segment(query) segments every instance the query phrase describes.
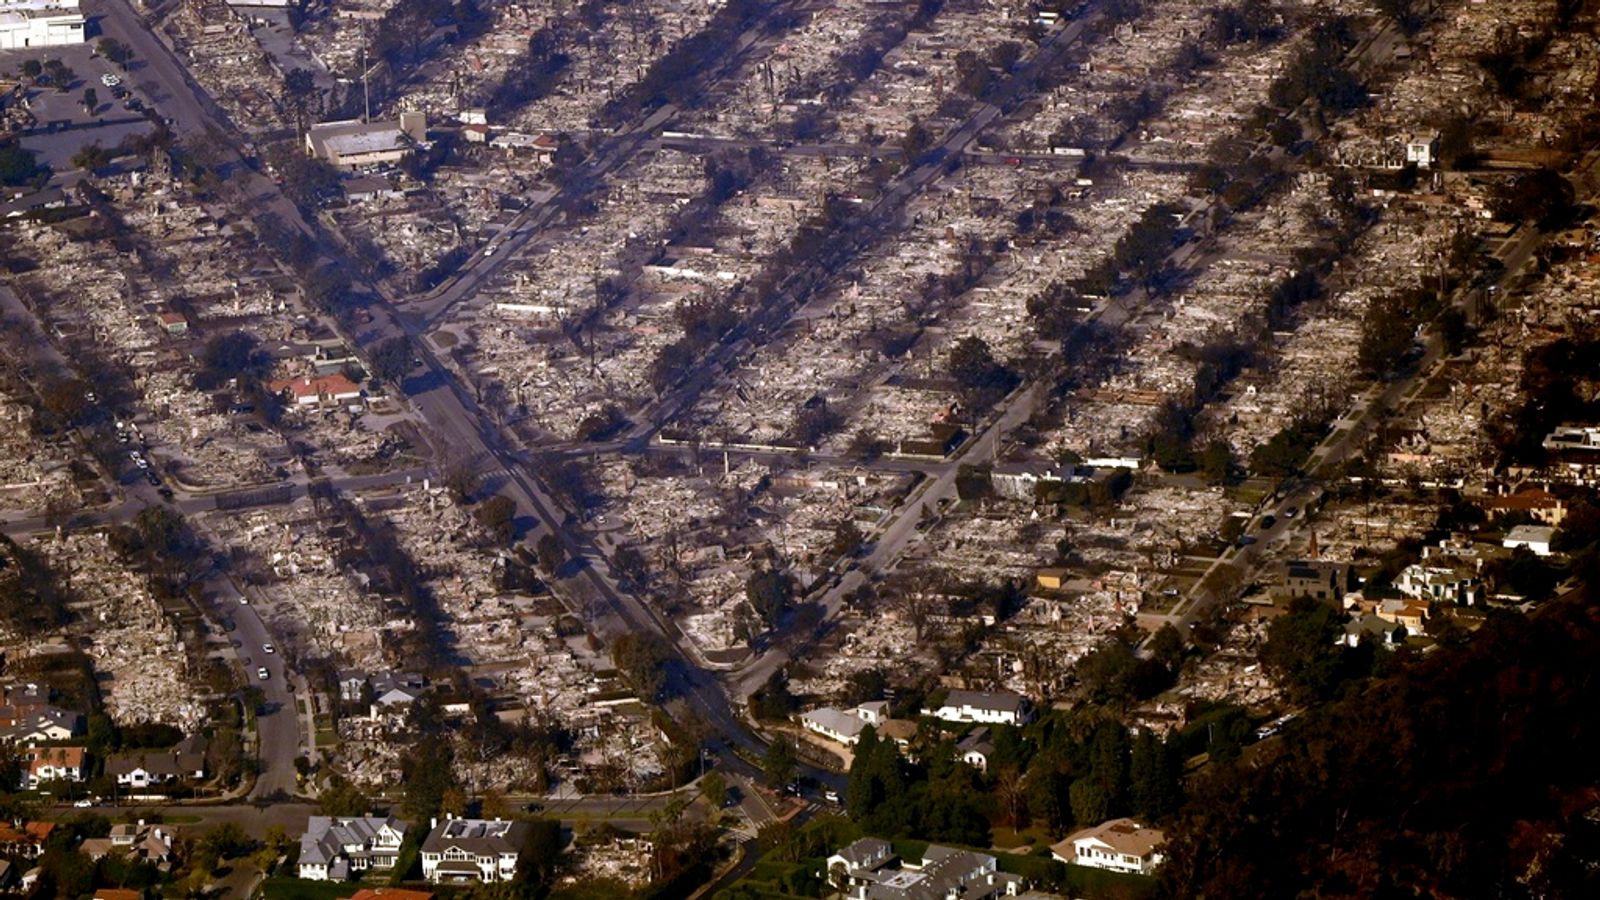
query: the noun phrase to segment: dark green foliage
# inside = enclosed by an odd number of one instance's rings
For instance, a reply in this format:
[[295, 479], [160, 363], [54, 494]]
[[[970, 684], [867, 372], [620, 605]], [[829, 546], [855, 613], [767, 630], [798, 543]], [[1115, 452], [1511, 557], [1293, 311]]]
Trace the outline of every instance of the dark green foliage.
[[1561, 572], [1528, 549], [1524, 547], [1516, 550], [1508, 557], [1501, 557], [1490, 560], [1484, 567], [1484, 577], [1501, 591], [1533, 601], [1543, 600], [1550, 596], [1561, 579]]
[[1261, 662], [1284, 689], [1294, 703], [1308, 703], [1328, 696], [1339, 675], [1341, 649], [1335, 644], [1341, 633], [1341, 615], [1325, 604], [1303, 596], [1291, 601], [1288, 611], [1271, 622], [1261, 652]]
[[1169, 744], [1147, 729], [1141, 729], [1134, 739], [1130, 753], [1129, 772], [1129, 811], [1144, 821], [1161, 821], [1177, 809], [1182, 799], [1181, 781], [1182, 759]]
[[1518, 177], [1499, 186], [1494, 198], [1494, 210], [1496, 217], [1504, 221], [1531, 224], [1546, 230], [1560, 226], [1572, 217], [1575, 207], [1575, 189], [1566, 178], [1551, 169], [1542, 168]]
[[751, 606], [769, 627], [776, 627], [793, 598], [795, 587], [792, 577], [785, 571], [769, 568], [752, 573], [746, 583], [746, 597]]
[[48, 175], [48, 170], [40, 167], [33, 152], [24, 148], [14, 140], [0, 142], [0, 184], [15, 186], [32, 183], [42, 175]]
[[540, 537], [536, 544], [535, 552], [540, 568], [548, 574], [554, 574], [566, 560], [565, 548], [560, 539], [554, 533], [546, 533]]
[[1311, 454], [1320, 443], [1327, 432], [1326, 426], [1316, 420], [1287, 425], [1264, 444], [1257, 447], [1251, 456], [1250, 467], [1253, 474], [1271, 477], [1285, 477], [1301, 471]]
[[270, 371], [272, 364], [271, 356], [261, 349], [256, 337], [241, 331], [232, 331], [210, 337], [200, 357], [201, 368], [195, 377], [195, 388], [204, 391], [214, 390], [231, 379], [258, 381]]
[[779, 735], [769, 744], [763, 757], [762, 770], [768, 786], [777, 788], [786, 785], [792, 780], [797, 769], [798, 759], [793, 745], [788, 737]]
[[1403, 367], [1414, 344], [1414, 336], [1419, 320], [1412, 298], [1403, 294], [1391, 294], [1371, 299], [1363, 319], [1361, 336], [1357, 354], [1357, 360], [1363, 374], [1368, 377], [1383, 379], [1394, 377]]
[[1426, 14], [1432, 3], [1425, 6], [1422, 0], [1375, 0], [1375, 5], [1379, 11], [1393, 21], [1408, 35], [1415, 34], [1426, 20]]
[[1272, 84], [1269, 93], [1272, 103], [1280, 108], [1291, 109], [1311, 100], [1332, 112], [1346, 112], [1365, 105], [1368, 98], [1366, 88], [1343, 64], [1344, 55], [1357, 42], [1349, 22], [1343, 18], [1332, 18], [1318, 25], [1306, 50], [1294, 57], [1287, 72]]
[[799, 703], [789, 690], [787, 674], [781, 670], [773, 672], [762, 686], [750, 695], [748, 702], [752, 715], [761, 720], [778, 721], [785, 721], [798, 709]]
[[1158, 288], [1168, 277], [1167, 258], [1178, 243], [1183, 233], [1178, 225], [1178, 217], [1182, 211], [1178, 206], [1162, 203], [1146, 209], [1138, 221], [1118, 240], [1113, 250], [1111, 263], [1114, 274], [1150, 289]]
[[948, 366], [951, 378], [956, 381], [970, 409], [977, 411], [986, 409], [1009, 393], [1020, 381], [1015, 372], [995, 359], [988, 345], [980, 337], [970, 336], [961, 340], [950, 352]]
[[1277, 20], [1277, 14], [1266, 0], [1242, 0], [1234, 5], [1221, 7], [1212, 10], [1210, 20], [1210, 38], [1220, 45], [1243, 43], [1268, 44], [1281, 39], [1283, 31]]
[[509, 544], [515, 536], [516, 526], [515, 521], [517, 509], [514, 501], [504, 495], [494, 495], [478, 506], [475, 511], [475, 517], [480, 525], [486, 529], [499, 544]]
[[644, 700], [653, 701], [662, 697], [666, 684], [666, 667], [673, 654], [663, 638], [653, 632], [641, 633], [630, 633], [618, 637], [612, 644], [611, 655], [614, 663]]
[[376, 346], [370, 354], [370, 361], [374, 376], [384, 381], [397, 382], [411, 369], [415, 353], [409, 337], [398, 335], [387, 339]]
[[1289, 740], [1268, 742], [1246, 765], [1215, 768], [1197, 780], [1190, 800], [1171, 827], [1161, 878], [1167, 897], [1403, 896], [1424, 885], [1430, 896], [1531, 898], [1592, 896], [1600, 841], [1590, 817], [1593, 786], [1600, 777], [1600, 724], [1590, 712], [1600, 706], [1600, 684], [1591, 675], [1600, 650], [1600, 627], [1586, 596], [1552, 602], [1535, 615], [1495, 614], [1463, 646], [1446, 646], [1409, 662], [1331, 705], [1304, 715]]
[[447, 739], [436, 736], [427, 736], [417, 743], [411, 751], [402, 758], [402, 778], [403, 796], [401, 807], [408, 820], [424, 823], [441, 812], [446, 793], [460, 788], [452, 767], [453, 753]]

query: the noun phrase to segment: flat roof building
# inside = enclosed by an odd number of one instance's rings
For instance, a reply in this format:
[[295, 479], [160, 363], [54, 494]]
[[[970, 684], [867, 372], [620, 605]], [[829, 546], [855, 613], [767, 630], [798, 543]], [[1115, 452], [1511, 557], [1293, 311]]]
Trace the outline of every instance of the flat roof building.
[[371, 123], [354, 120], [335, 121], [313, 125], [306, 133], [305, 148], [309, 156], [321, 159], [337, 167], [351, 170], [368, 166], [397, 163], [418, 145], [426, 141], [427, 130], [426, 115], [420, 112], [403, 112], [397, 120]]

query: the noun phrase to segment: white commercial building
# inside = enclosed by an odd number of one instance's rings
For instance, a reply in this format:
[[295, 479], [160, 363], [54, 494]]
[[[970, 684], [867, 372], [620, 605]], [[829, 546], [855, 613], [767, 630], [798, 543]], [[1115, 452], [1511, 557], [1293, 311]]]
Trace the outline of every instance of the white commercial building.
[[80, 44], [85, 40], [85, 21], [75, 0], [18, 0], [18, 2], [0, 2], [0, 50], [7, 50]]

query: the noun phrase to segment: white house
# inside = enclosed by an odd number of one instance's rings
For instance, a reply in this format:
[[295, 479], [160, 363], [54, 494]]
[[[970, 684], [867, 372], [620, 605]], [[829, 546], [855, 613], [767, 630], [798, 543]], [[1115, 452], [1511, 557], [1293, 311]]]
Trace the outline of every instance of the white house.
[[1151, 874], [1164, 858], [1160, 849], [1166, 838], [1160, 830], [1145, 827], [1130, 819], [1121, 817], [1074, 833], [1051, 848], [1054, 858], [1069, 864], [1136, 874]]
[[30, 747], [24, 754], [27, 766], [23, 774], [21, 786], [30, 789], [38, 788], [42, 783], [58, 780], [82, 782], [86, 752], [83, 747]]
[[528, 839], [530, 827], [526, 822], [514, 821], [450, 818], [443, 822], [437, 822], [421, 846], [423, 877], [434, 883], [496, 882], [512, 880], [515, 875], [519, 858]]
[[962, 761], [982, 772], [987, 771], [987, 765], [995, 750], [988, 727], [980, 725], [956, 744], [956, 750]]
[[960, 690], [951, 690], [939, 708], [924, 708], [923, 713], [946, 721], [990, 724], [1023, 725], [1032, 720], [1032, 710], [1026, 698], [1011, 691], [984, 692]]
[[1508, 549], [1527, 548], [1539, 556], [1548, 556], [1552, 554], [1551, 544], [1555, 529], [1548, 526], [1522, 525], [1511, 529], [1503, 539], [1502, 546]]
[[1481, 598], [1482, 586], [1474, 571], [1465, 565], [1430, 565], [1426, 560], [1406, 567], [1395, 580], [1394, 588], [1412, 598], [1450, 601], [1461, 605], [1474, 605]]
[[353, 873], [371, 869], [391, 869], [395, 864], [409, 823], [390, 817], [342, 817], [312, 816], [302, 837], [298, 868], [299, 878], [311, 880], [345, 880]]
[[801, 715], [801, 724], [805, 729], [847, 746], [852, 746], [858, 742], [862, 730], [869, 725], [880, 727], [889, 720], [887, 701], [870, 701], [850, 710], [825, 707], [810, 711]]

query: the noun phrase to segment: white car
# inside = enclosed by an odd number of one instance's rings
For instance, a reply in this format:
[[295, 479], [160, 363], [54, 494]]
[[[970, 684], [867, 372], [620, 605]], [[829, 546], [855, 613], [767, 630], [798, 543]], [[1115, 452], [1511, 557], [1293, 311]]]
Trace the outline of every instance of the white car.
[[269, 671], [265, 666], [258, 668], [258, 678], [263, 681], [270, 680], [270, 675]]
[[241, 605], [249, 605], [249, 599], [243, 595], [238, 596], [238, 603]]
[[110, 73], [106, 73], [101, 76], [101, 83], [107, 87], [115, 87], [121, 83], [121, 79], [117, 75]]
[[263, 651], [268, 654], [274, 654], [275, 650], [274, 646], [270, 643], [268, 643], [263, 645]]

